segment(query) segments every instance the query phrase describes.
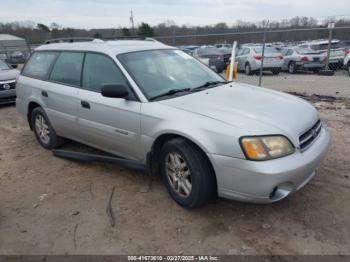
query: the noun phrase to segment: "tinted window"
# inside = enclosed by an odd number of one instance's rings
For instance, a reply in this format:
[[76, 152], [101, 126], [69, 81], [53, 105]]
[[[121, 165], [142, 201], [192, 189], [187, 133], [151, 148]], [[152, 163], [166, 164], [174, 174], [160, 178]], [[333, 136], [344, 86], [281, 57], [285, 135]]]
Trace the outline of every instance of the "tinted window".
[[80, 86], [82, 63], [84, 55], [83, 53], [67, 52], [62, 52], [58, 58], [54, 66], [50, 76], [50, 80], [57, 82], [70, 85]]
[[46, 79], [47, 76], [49, 72], [51, 66], [55, 59], [58, 54], [57, 52], [35, 52], [31, 57], [27, 64], [26, 64], [24, 69], [23, 71], [23, 75], [42, 79]]
[[111, 59], [104, 55], [97, 54], [87, 53], [85, 59], [84, 67], [83, 72], [83, 87], [93, 91], [100, 92], [102, 86], [106, 84], [122, 85], [129, 86], [127, 81], [119, 69]]
[[[265, 53], [268, 54], [278, 54], [278, 50], [274, 47], [265, 47]], [[254, 50], [257, 54], [261, 54], [262, 52], [262, 47], [256, 47], [258, 48], [254, 48]]]

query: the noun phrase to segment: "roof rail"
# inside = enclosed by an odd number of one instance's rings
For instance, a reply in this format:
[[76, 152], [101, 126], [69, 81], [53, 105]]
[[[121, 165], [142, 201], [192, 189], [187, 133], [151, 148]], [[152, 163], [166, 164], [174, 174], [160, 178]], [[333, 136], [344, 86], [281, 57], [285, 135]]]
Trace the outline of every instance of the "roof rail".
[[69, 42], [69, 43], [76, 42], [89, 42], [95, 40], [95, 38], [85, 37], [66, 37], [64, 38], [60, 38], [50, 39], [45, 41], [44, 44], [60, 43]]
[[153, 41], [158, 41], [153, 38], [142, 36], [121, 36], [119, 37], [115, 37], [103, 38], [103, 40], [136, 40]]

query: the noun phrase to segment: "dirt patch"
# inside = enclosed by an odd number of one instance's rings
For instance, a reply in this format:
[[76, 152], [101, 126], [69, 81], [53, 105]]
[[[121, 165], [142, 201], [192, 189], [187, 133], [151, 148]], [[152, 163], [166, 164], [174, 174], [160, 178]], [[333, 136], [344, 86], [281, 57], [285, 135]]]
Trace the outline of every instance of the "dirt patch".
[[[319, 168], [313, 180], [299, 192], [280, 202], [269, 205], [254, 205], [219, 199], [200, 209], [192, 211], [185, 210], [172, 201], [159, 178], [150, 178], [143, 174], [113, 165], [93, 163], [79, 163], [55, 157], [48, 151], [40, 147], [25, 121], [20, 118], [14, 107], [0, 107], [0, 254], [201, 254], [205, 253], [220, 254], [350, 254], [350, 180], [349, 176], [350, 164], [350, 131], [350, 113], [348, 100], [318, 100], [314, 98], [308, 99], [319, 109], [323, 123], [332, 131], [332, 143], [329, 153]], [[106, 208], [113, 186], [115, 188], [111, 205], [114, 216], [114, 228], [106, 212]]]

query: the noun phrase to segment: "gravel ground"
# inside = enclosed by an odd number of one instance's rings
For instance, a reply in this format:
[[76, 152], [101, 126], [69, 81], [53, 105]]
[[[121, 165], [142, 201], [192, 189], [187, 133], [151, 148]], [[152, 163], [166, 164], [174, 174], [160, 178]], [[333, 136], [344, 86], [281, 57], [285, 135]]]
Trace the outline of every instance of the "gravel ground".
[[[345, 145], [350, 145], [350, 99], [339, 99], [329, 102], [316, 100], [312, 102], [319, 109], [323, 122], [332, 132], [332, 144], [329, 152], [312, 181], [299, 192], [280, 202], [268, 205], [255, 205], [219, 199], [200, 209], [189, 211], [178, 206], [168, 195], [159, 178], [151, 179], [143, 174], [112, 165], [91, 163], [79, 163], [54, 157], [50, 152], [40, 147], [26, 123], [18, 114], [13, 106], [0, 107], [0, 254], [209, 254], [350, 254], [350, 159], [350, 148]], [[115, 227], [111, 227], [106, 211], [107, 201], [114, 185], [115, 189], [112, 205], [116, 221]], [[267, 86], [271, 77], [265, 77], [263, 83]], [[286, 81], [293, 82], [288, 76]]]

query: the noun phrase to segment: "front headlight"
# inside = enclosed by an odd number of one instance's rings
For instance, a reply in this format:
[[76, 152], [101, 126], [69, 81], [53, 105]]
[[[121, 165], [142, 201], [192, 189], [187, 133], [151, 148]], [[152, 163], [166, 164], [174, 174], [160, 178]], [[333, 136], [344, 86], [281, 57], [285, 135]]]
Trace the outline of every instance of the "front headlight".
[[248, 160], [253, 160], [258, 161], [274, 159], [282, 157], [294, 153], [294, 148], [290, 141], [286, 137], [278, 135], [274, 135], [270, 136], [263, 136], [247, 137], [243, 137], [239, 140], [243, 151]]

